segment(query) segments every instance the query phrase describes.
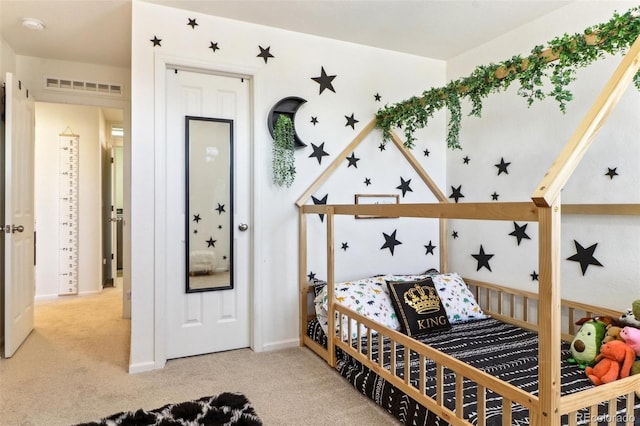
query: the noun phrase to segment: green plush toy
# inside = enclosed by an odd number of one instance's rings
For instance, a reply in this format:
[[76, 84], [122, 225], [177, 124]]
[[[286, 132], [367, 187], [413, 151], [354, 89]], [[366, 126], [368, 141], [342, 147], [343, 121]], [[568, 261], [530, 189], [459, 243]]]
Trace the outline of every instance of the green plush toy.
[[584, 369], [588, 366], [592, 366], [595, 362], [596, 357], [599, 353], [601, 344], [606, 332], [606, 323], [591, 319], [584, 322], [572, 342], [570, 348], [572, 355], [568, 360], [569, 363], [578, 364], [580, 368]]
[[[631, 368], [630, 375], [631, 376], [635, 375], [640, 374], [640, 361], [635, 361]], [[637, 397], [640, 398], [640, 389], [635, 391]]]

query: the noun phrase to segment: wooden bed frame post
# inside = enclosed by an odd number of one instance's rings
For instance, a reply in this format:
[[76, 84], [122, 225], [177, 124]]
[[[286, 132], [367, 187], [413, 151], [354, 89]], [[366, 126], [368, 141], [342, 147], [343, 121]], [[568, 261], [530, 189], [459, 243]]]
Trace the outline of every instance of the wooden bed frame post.
[[328, 364], [332, 367], [336, 367], [336, 359], [334, 342], [335, 334], [335, 316], [330, 308], [334, 301], [335, 280], [334, 235], [334, 207], [327, 207], [327, 212], [326, 217], [327, 221], [326, 225], [327, 229], [326, 239], [327, 261], [327, 303], [329, 307], [328, 316], [328, 330], [330, 330], [327, 334]]
[[531, 413], [532, 424], [536, 425], [559, 426], [561, 417], [559, 412], [561, 393], [561, 299], [560, 282], [561, 218], [560, 195], [550, 206], [538, 208], [539, 221], [539, 292], [538, 309], [539, 345], [539, 413]]
[[304, 339], [306, 335], [306, 328], [307, 324], [306, 320], [307, 316], [308, 288], [306, 279], [307, 261], [307, 228], [306, 215], [303, 213], [302, 208], [298, 208], [299, 224], [299, 263], [298, 267], [299, 293], [299, 318], [304, 318], [305, 321], [299, 320], [299, 345], [304, 347]]

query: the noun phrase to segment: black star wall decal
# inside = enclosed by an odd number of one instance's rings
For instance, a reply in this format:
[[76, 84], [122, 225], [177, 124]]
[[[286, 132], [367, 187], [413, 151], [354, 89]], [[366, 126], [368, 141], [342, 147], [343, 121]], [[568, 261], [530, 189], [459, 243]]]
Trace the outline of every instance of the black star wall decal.
[[452, 190], [452, 194], [448, 197], [454, 199], [457, 204], [459, 200], [459, 198], [464, 198], [464, 196], [461, 192], [461, 185], [456, 188], [455, 188], [452, 186], [451, 185]]
[[401, 183], [400, 185], [396, 187], [396, 189], [400, 189], [402, 192], [402, 196], [404, 197], [407, 191], [408, 192], [413, 192], [409, 185], [411, 181], [411, 179], [409, 179], [406, 181], [401, 177], [400, 176]]
[[505, 162], [503, 156], [500, 161], [500, 163], [494, 165], [498, 168], [498, 175], [499, 175], [504, 172], [506, 174], [508, 174], [508, 169], [507, 171], [508, 166], [512, 163], [508, 162]]
[[479, 271], [483, 266], [491, 272], [491, 268], [489, 262], [489, 260], [495, 255], [491, 254], [486, 254], [482, 245], [481, 244], [479, 254], [472, 254], [472, 258], [473, 257], [476, 259], [477, 263], [477, 271]]
[[257, 56], [258, 57], [260, 57], [264, 59], [265, 64], [267, 63], [269, 58], [273, 58], [274, 56], [269, 52], [270, 48], [270, 46], [266, 48], [264, 48], [261, 46], [259, 46], [260, 52]]
[[324, 151], [324, 143], [325, 145], [324, 141], [321, 145], [317, 146], [312, 143], [311, 143], [313, 151], [313, 152], [309, 157], [309, 158], [313, 158], [313, 157], [317, 158], [319, 164], [321, 164], [322, 158], [324, 156], [328, 156], [329, 154], [328, 153]]
[[617, 171], [616, 173], [617, 168], [608, 168], [608, 172], [604, 175], [611, 177], [610, 178], [612, 181], [613, 177], [618, 175]]
[[218, 47], [218, 43], [210, 42], [210, 44], [209, 48], [212, 49], [213, 52], [215, 52], [221, 48]]
[[381, 95], [378, 93], [377, 92], [374, 96], [375, 101], [380, 102], [381, 100]]
[[491, 197], [493, 201], [498, 201], [499, 197], [499, 194], [498, 193], [494, 191], [495, 192], [491, 194]]
[[346, 116], [345, 114], [345, 117], [347, 121], [345, 125], [345, 127], [347, 126], [351, 126], [355, 131], [355, 124], [360, 121], [354, 118], [354, 113], [352, 113], [351, 116]]
[[341, 242], [341, 249], [345, 251], [346, 251], [348, 247], [349, 249], [349, 247], [347, 242], [343, 242], [342, 244]]
[[310, 271], [308, 275], [307, 276], [308, 280], [310, 280], [310, 281], [314, 279], [315, 279], [316, 275], [314, 272]]
[[384, 143], [380, 143], [378, 147], [378, 148], [380, 151], [384, 151], [386, 149], [386, 145]]
[[369, 178], [365, 178], [364, 183], [367, 186], [371, 185], [371, 179]]
[[533, 271], [530, 275], [530, 276], [533, 282], [534, 281], [539, 281], [539, 276], [537, 272], [535, 271]]
[[311, 121], [310, 122], [315, 126], [318, 122], [318, 121], [317, 117], [311, 117]]
[[210, 236], [209, 240], [205, 241], [207, 242], [207, 247], [215, 247], [215, 242], [216, 244], [217, 240], [215, 240], [211, 237]]
[[188, 23], [187, 25], [192, 27], [192, 29], [195, 29], [196, 25], [197, 27], [198, 25], [195, 18], [188, 18]]
[[431, 239], [428, 244], [429, 245], [424, 245], [426, 251], [425, 255], [429, 254], [434, 255], [434, 249], [437, 247], [433, 245]]
[[[311, 197], [314, 204], [315, 205], [327, 205], [328, 195], [327, 193], [322, 199], [319, 199], [313, 196]], [[324, 216], [324, 214], [319, 214], [319, 215], [321, 222], [323, 222]]]
[[361, 160], [360, 159], [355, 157], [355, 153], [353, 151], [351, 155], [351, 156], [346, 158], [349, 163], [347, 167], [351, 167], [352, 166], [356, 168], [357, 168], [357, 161]]
[[567, 258], [567, 260], [579, 262], [581, 267], [582, 275], [584, 276], [589, 265], [603, 266], [593, 255], [598, 243], [592, 245], [585, 249], [581, 244], [574, 240], [574, 242], [577, 253]]
[[325, 89], [330, 90], [335, 93], [335, 91], [333, 87], [332, 82], [336, 77], [336, 75], [331, 76], [327, 75], [323, 67], [321, 67], [321, 77], [316, 77], [310, 78], [320, 85], [319, 90], [319, 94], [322, 94]]
[[385, 237], [385, 242], [381, 249], [382, 250], [386, 248], [390, 250], [392, 257], [394, 253], [395, 246], [402, 244], [402, 242], [398, 241], [396, 238], [396, 234], [397, 230], [393, 230], [395, 231], [390, 235], [383, 233], [384, 239]]
[[223, 214], [221, 213], [226, 212], [225, 209], [225, 205], [223, 204], [218, 203], [218, 207], [214, 210], [217, 210], [219, 214]]
[[463, 164], [469, 164], [470, 160], [471, 159], [467, 156], [466, 155], [463, 159]]
[[193, 221], [197, 223], [201, 220], [201, 218], [199, 214], [195, 214], [197, 215], [194, 215]]
[[426, 148], [423, 152], [424, 156], [428, 157], [430, 155], [430, 151], [427, 149]]
[[154, 38], [150, 40], [153, 44], [154, 47], [159, 46], [161, 46], [161, 43], [162, 39], [156, 38], [158, 37], [154, 35]]
[[515, 236], [517, 240], [517, 245], [519, 246], [523, 238], [524, 239], [530, 239], [530, 238], [526, 233], [526, 229], [528, 225], [529, 224], [525, 224], [522, 226], [518, 225], [515, 221], [513, 223], [514, 227], [514, 231], [509, 234], [511, 236]]
[[453, 239], [457, 239], [459, 236], [459, 235], [457, 231], [453, 231], [452, 233], [452, 237]]

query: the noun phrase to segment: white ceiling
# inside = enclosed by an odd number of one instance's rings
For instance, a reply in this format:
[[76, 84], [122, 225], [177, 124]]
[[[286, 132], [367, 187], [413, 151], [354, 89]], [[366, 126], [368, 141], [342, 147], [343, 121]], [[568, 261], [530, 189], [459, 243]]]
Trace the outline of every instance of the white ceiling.
[[[495, 0], [379, 0], [375, 1], [353, 0], [190, 0], [144, 0], [150, 2], [218, 16], [378, 47], [433, 58], [446, 60], [565, 5], [571, 1]], [[0, 34], [18, 55], [38, 57], [130, 68], [131, 0], [0, 0]], [[41, 32], [31, 31], [21, 25], [22, 19], [27, 17], [36, 18], [44, 22], [46, 29]]]

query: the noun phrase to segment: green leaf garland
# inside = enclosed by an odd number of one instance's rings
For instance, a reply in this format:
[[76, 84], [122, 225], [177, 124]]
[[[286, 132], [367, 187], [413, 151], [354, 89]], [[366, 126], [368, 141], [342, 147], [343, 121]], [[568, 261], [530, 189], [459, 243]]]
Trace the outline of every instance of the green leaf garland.
[[295, 167], [295, 158], [294, 153], [295, 147], [293, 122], [287, 115], [280, 115], [277, 120], [274, 129], [274, 139], [272, 164], [273, 170], [273, 182], [278, 186], [283, 186], [290, 187], [294, 180], [296, 172]]

